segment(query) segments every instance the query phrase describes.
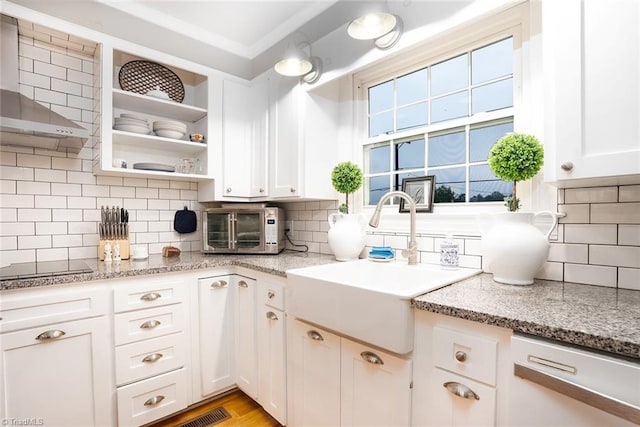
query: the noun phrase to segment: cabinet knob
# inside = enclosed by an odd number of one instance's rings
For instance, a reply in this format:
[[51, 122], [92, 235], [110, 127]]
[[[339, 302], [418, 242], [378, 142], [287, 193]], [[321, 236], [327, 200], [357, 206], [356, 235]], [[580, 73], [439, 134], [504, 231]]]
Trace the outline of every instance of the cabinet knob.
[[321, 334], [314, 330], [310, 330], [307, 332], [307, 336], [311, 339], [317, 341], [323, 341], [324, 339]]
[[264, 188], [260, 188], [259, 191], [260, 193], [264, 193], [265, 191], [265, 189]]
[[241, 279], [238, 283], [238, 286], [245, 288], [248, 288], [248, 285], [246, 281], [242, 280]]
[[455, 359], [459, 362], [465, 362], [467, 358], [467, 354], [465, 352], [461, 351], [456, 351], [455, 354]]
[[267, 295], [268, 299], [273, 299], [275, 296], [275, 292], [271, 290], [268, 290], [268, 291]]
[[218, 289], [223, 288], [227, 286], [227, 282], [223, 280], [217, 280], [219, 281], [215, 281], [211, 284], [211, 288]]
[[140, 327], [142, 329], [152, 329], [160, 325], [161, 323], [160, 321], [156, 320], [150, 320], [141, 324]]
[[374, 353], [369, 351], [365, 351], [360, 353], [361, 356], [366, 362], [377, 365], [383, 365], [384, 363], [382, 359]]
[[141, 296], [140, 299], [144, 301], [153, 301], [158, 299], [161, 298], [161, 294], [154, 292], [150, 293], [148, 293]]
[[44, 341], [57, 339], [65, 335], [65, 332], [60, 330], [49, 330], [38, 335], [35, 339], [40, 341]]
[[232, 188], [230, 187], [229, 186], [226, 190], [227, 193], [231, 193], [232, 192]]
[[479, 400], [479, 396], [474, 392], [467, 386], [463, 384], [456, 382], [446, 382], [442, 384], [449, 392], [457, 396], [467, 399], [472, 399]]
[[142, 360], [143, 363], [151, 363], [155, 362], [159, 360], [163, 357], [163, 354], [159, 353], [155, 353], [153, 354], [152, 354], [145, 356]]
[[294, 193], [298, 190], [294, 187], [291, 187], [290, 190], [291, 193]]
[[158, 404], [163, 400], [165, 399], [165, 397], [161, 395], [159, 395], [148, 399], [148, 400], [144, 402], [144, 405], [147, 406], [154, 406]]
[[274, 312], [270, 311], [266, 313], [266, 318], [270, 320], [278, 320], [278, 318], [276, 314]]
[[572, 170], [574, 166], [572, 162], [568, 161], [567, 162], [563, 162], [560, 166], [562, 170], [566, 171], [570, 171]]

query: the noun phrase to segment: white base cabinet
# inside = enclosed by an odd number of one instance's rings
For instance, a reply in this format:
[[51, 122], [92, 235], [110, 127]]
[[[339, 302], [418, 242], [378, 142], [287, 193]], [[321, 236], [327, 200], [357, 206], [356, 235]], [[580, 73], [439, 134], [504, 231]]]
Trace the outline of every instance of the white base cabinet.
[[332, 425], [337, 426], [409, 426], [411, 418], [411, 389], [412, 361], [350, 340], [296, 319], [289, 319], [288, 371], [290, 426]]
[[258, 376], [257, 339], [257, 327], [256, 322], [257, 318], [256, 307], [257, 285], [256, 280], [242, 276], [235, 276], [234, 279], [235, 298], [236, 302], [235, 311], [235, 361], [236, 385], [252, 399], [257, 400], [258, 396]]
[[20, 425], [98, 426], [115, 424], [115, 402], [113, 378], [113, 359], [110, 321], [107, 316], [108, 296], [106, 289], [87, 286], [83, 288], [69, 287], [43, 289], [29, 289], [3, 292], [0, 298], [0, 369], [0, 419], [7, 425]]

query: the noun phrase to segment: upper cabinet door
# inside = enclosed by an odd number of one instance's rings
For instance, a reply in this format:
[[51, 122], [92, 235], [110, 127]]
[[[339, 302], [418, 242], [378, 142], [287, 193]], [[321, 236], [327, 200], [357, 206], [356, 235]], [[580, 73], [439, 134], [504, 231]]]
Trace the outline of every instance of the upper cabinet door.
[[565, 0], [542, 2], [543, 56], [545, 87], [545, 140], [547, 159], [545, 167], [545, 179], [566, 186], [589, 184], [608, 184], [640, 182], [640, 3], [626, 0], [601, 1], [595, 0]]
[[269, 117], [270, 154], [269, 158], [270, 174], [270, 198], [292, 197], [300, 195], [299, 182], [299, 161], [301, 142], [300, 118], [304, 114], [300, 111], [302, 106], [298, 79], [285, 77], [272, 73], [269, 85], [270, 102]]

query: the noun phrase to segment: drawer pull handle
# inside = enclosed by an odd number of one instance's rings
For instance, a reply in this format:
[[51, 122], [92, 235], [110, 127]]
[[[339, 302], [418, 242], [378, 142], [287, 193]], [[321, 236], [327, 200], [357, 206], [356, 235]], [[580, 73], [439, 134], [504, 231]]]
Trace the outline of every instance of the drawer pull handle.
[[142, 329], [152, 329], [160, 325], [161, 323], [160, 321], [156, 320], [150, 320], [141, 324], [140, 327]]
[[159, 360], [163, 357], [163, 354], [159, 353], [155, 353], [145, 356], [142, 360], [142, 362], [147, 363], [153, 363]]
[[272, 320], [278, 320], [278, 318], [276, 314], [274, 312], [270, 311], [266, 313], [266, 315], [267, 319]]
[[459, 362], [465, 362], [467, 358], [467, 354], [465, 352], [461, 351], [456, 351], [455, 355], [455, 359]]
[[227, 282], [223, 280], [217, 280], [219, 281], [215, 281], [211, 284], [211, 288], [216, 289], [218, 289], [223, 288], [227, 286]]
[[463, 384], [456, 382], [446, 382], [442, 385], [451, 393], [462, 398], [480, 400], [479, 396], [467, 386]]
[[566, 161], [561, 164], [561, 169], [565, 171], [570, 171], [572, 170], [574, 166], [572, 162], [570, 161]]
[[377, 365], [383, 365], [384, 363], [382, 359], [374, 353], [369, 351], [365, 351], [360, 353], [361, 356], [366, 362]]
[[65, 332], [60, 330], [49, 330], [38, 335], [35, 339], [40, 341], [44, 341], [57, 339], [65, 335]]
[[248, 288], [248, 285], [246, 281], [242, 280], [238, 282], [238, 284], [239, 286], [244, 288]]
[[307, 336], [311, 339], [317, 341], [323, 341], [324, 339], [321, 334], [314, 330], [310, 330], [307, 332]]
[[267, 294], [268, 299], [273, 299], [275, 296], [275, 292], [271, 290], [269, 290]]
[[141, 296], [140, 299], [144, 301], [154, 301], [162, 297], [162, 295], [156, 292], [150, 292], [152, 293], [148, 293]]
[[154, 406], [158, 404], [164, 400], [165, 398], [164, 396], [160, 395], [159, 395], [148, 399], [148, 400], [144, 402], [144, 405], [147, 406]]

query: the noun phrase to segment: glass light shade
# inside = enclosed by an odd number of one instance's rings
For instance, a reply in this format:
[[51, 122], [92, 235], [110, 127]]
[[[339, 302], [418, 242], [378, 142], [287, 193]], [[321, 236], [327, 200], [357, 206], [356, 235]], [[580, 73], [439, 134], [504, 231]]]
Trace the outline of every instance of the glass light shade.
[[305, 58], [292, 57], [290, 58], [285, 58], [277, 62], [274, 67], [276, 72], [282, 75], [287, 76], [302, 76], [308, 73], [312, 70], [313, 66], [309, 60]]
[[388, 33], [394, 29], [396, 25], [396, 18], [393, 14], [382, 12], [372, 12], [361, 16], [351, 21], [347, 29], [349, 36], [355, 39], [362, 40], [369, 40], [376, 39]]

